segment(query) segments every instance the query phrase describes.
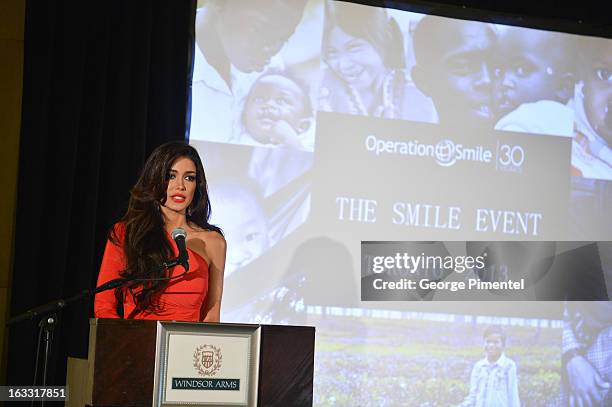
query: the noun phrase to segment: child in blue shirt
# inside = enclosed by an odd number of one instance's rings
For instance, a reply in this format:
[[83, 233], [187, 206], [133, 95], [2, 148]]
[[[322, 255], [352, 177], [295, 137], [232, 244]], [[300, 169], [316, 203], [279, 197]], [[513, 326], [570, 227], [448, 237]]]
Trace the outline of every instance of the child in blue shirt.
[[470, 381], [470, 390], [469, 395], [459, 407], [520, 407], [517, 376], [517, 368], [514, 361], [505, 356], [506, 335], [499, 327], [491, 326], [484, 331], [484, 343], [485, 357], [476, 363], [472, 370]]

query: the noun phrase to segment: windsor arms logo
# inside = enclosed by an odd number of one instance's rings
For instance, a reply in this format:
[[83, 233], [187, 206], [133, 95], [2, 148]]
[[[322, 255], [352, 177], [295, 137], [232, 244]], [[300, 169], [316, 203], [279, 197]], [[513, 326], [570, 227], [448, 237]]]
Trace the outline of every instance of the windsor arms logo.
[[213, 345], [205, 344], [196, 347], [193, 354], [193, 368], [203, 378], [172, 377], [172, 389], [187, 390], [240, 390], [240, 379], [216, 378], [210, 378], [219, 372], [222, 366], [223, 358], [221, 348]]
[[221, 349], [212, 345], [205, 344], [196, 348], [193, 355], [193, 365], [196, 370], [202, 377], [213, 376], [218, 372], [221, 367], [222, 361], [222, 356]]

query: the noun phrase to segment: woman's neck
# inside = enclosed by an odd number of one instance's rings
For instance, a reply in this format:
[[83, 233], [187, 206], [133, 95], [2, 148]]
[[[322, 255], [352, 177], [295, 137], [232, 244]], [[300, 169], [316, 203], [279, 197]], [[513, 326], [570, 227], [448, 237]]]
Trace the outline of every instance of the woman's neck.
[[165, 229], [170, 233], [172, 231], [177, 228], [183, 228], [187, 227], [188, 223], [185, 213], [179, 212], [174, 211], [162, 205], [161, 209], [164, 220]]

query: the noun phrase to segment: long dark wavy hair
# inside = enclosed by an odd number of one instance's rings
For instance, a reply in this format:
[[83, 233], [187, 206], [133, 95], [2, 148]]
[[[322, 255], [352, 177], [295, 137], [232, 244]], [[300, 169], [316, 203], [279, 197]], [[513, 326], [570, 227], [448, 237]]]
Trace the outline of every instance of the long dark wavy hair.
[[[203, 165], [196, 149], [184, 142], [169, 142], [156, 148], [148, 158], [137, 182], [130, 192], [130, 197], [127, 211], [117, 226], [111, 229], [108, 236], [112, 242], [122, 246], [127, 267], [119, 273], [123, 278], [136, 279], [163, 279], [160, 280], [141, 281], [130, 286], [129, 290], [136, 303], [135, 313], [142, 311], [155, 312], [159, 307], [156, 294], [162, 291], [167, 284], [167, 280], [163, 280], [167, 272], [161, 265], [172, 257], [173, 251], [165, 229], [164, 218], [160, 208], [166, 201], [170, 170], [177, 159], [187, 157], [196, 165], [196, 188], [193, 199], [187, 210], [187, 221], [205, 229], [223, 234], [219, 228], [209, 223], [211, 208]], [[119, 289], [115, 293], [118, 299], [123, 300], [123, 291]], [[123, 229], [123, 240], [117, 229]]]

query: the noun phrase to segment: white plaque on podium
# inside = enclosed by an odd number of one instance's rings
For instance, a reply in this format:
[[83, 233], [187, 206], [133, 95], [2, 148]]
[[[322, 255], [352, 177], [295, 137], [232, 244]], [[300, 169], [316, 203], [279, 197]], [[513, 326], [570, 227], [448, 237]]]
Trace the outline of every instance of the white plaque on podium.
[[155, 376], [153, 400], [153, 407], [189, 406], [251, 406], [256, 404], [260, 338], [260, 326], [238, 324], [234, 325], [198, 324], [192, 323], [159, 321], [157, 325], [157, 339], [155, 361]]

